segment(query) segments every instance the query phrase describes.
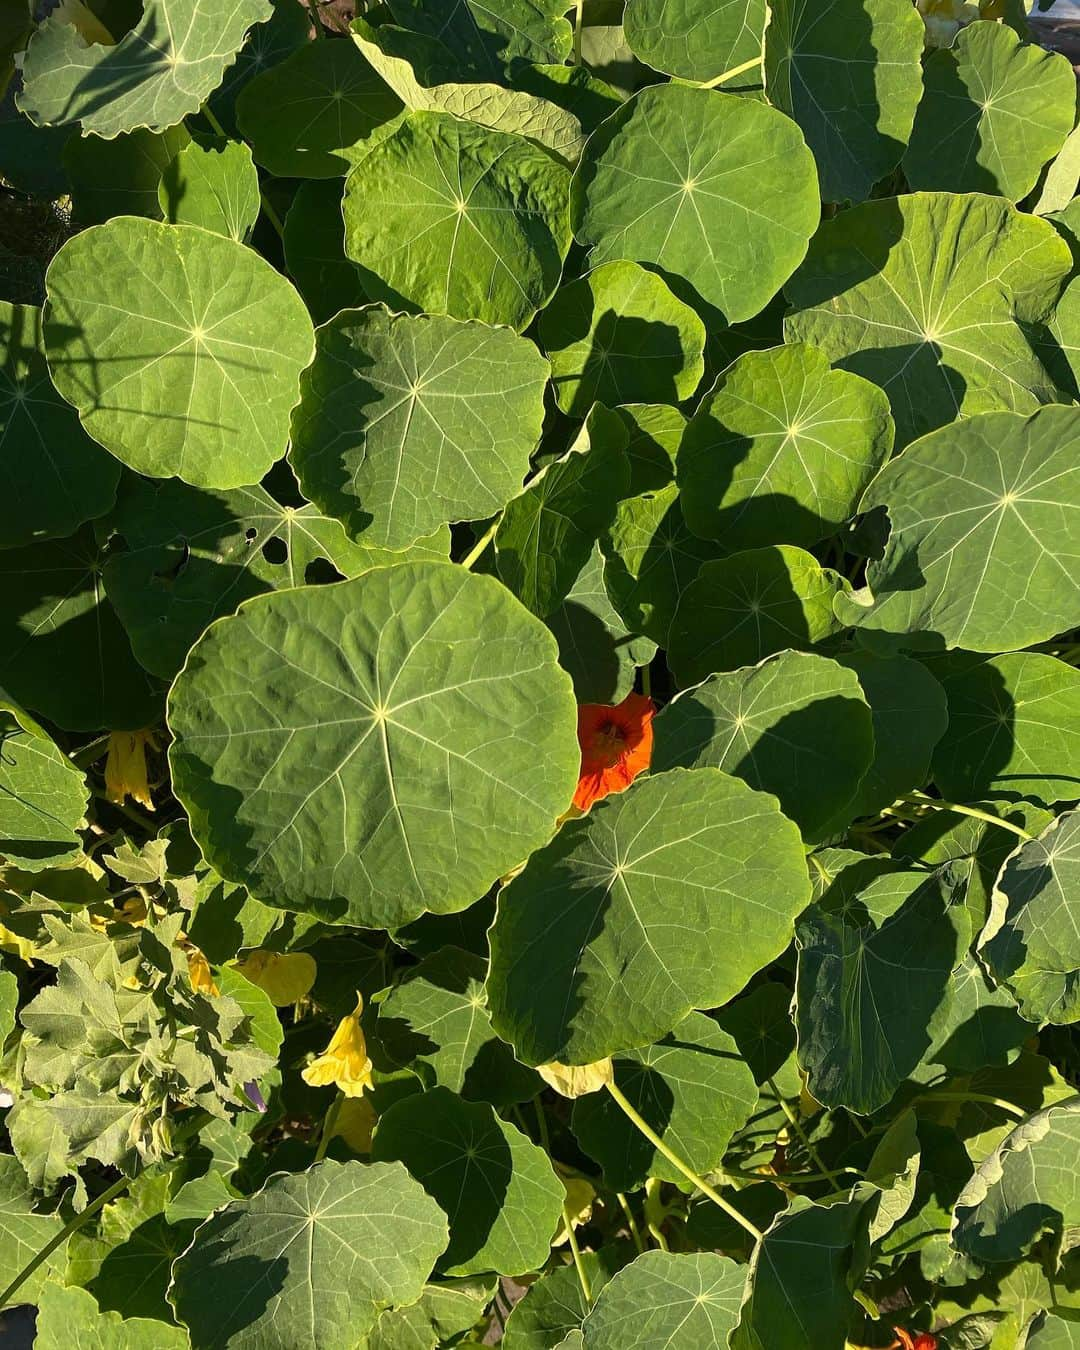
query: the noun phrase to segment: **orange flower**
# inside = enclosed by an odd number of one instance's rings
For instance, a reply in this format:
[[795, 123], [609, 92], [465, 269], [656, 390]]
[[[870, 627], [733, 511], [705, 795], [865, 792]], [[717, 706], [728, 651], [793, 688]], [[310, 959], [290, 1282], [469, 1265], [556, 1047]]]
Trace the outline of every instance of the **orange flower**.
[[655, 710], [650, 698], [632, 692], [617, 706], [589, 704], [580, 705], [578, 715], [578, 737], [582, 755], [579, 783], [572, 804], [582, 811], [587, 811], [592, 803], [612, 793], [624, 791], [649, 766], [652, 748], [652, 721]]
[[929, 1333], [913, 1333], [898, 1327], [893, 1327], [897, 1338], [888, 1350], [937, 1350], [938, 1344], [938, 1338]]

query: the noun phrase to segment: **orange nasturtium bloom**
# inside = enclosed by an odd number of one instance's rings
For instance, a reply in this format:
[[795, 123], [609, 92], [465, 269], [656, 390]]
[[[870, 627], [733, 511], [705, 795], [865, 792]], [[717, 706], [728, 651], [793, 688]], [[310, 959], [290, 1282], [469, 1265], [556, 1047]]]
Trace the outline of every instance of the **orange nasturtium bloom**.
[[894, 1326], [897, 1338], [890, 1350], [937, 1350], [938, 1344], [938, 1338], [929, 1333], [912, 1333]]
[[336, 1085], [346, 1098], [360, 1097], [365, 1089], [372, 1089], [372, 1063], [367, 1053], [366, 1042], [359, 1020], [364, 1002], [359, 994], [355, 1011], [341, 1020], [325, 1051], [302, 1072], [302, 1079], [312, 1087]]
[[648, 697], [632, 692], [618, 705], [583, 704], [578, 710], [578, 736], [582, 756], [579, 782], [572, 804], [584, 813], [596, 801], [612, 793], [624, 791], [649, 766], [652, 749], [652, 720], [656, 709]]

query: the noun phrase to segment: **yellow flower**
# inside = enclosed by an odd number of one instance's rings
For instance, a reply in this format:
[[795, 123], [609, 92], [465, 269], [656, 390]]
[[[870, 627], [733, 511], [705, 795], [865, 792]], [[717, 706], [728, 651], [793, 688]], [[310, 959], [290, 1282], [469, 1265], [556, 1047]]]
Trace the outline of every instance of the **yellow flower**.
[[317, 972], [315, 959], [303, 952], [283, 954], [256, 948], [234, 967], [248, 980], [262, 989], [275, 1007], [285, 1007], [297, 1002], [311, 991]]
[[568, 1218], [574, 1230], [591, 1220], [596, 1193], [589, 1181], [583, 1177], [568, 1174], [557, 1162], [555, 1166], [566, 1192], [563, 1220], [551, 1244], [556, 1247], [566, 1244], [569, 1239]]
[[206, 957], [200, 950], [191, 946], [186, 952], [190, 982], [193, 989], [198, 993], [210, 996], [217, 996], [219, 992]]
[[333, 1129], [333, 1136], [342, 1138], [352, 1151], [359, 1154], [370, 1154], [373, 1132], [377, 1119], [375, 1111], [368, 1099], [363, 1097], [357, 1097], [341, 1103]]
[[153, 734], [147, 730], [131, 732], [114, 732], [110, 734], [105, 771], [106, 792], [109, 800], [121, 804], [128, 796], [151, 811], [155, 809], [147, 780], [146, 749], [156, 750], [158, 746]]
[[555, 1061], [537, 1067], [537, 1071], [543, 1080], [559, 1094], [568, 1098], [576, 1098], [599, 1090], [614, 1080], [612, 1060], [608, 1058], [591, 1064], [580, 1066], [568, 1066]]
[[366, 1042], [359, 1020], [364, 1002], [359, 994], [355, 1011], [341, 1020], [325, 1051], [302, 1072], [302, 1079], [312, 1087], [336, 1085], [347, 1098], [360, 1097], [364, 1090], [372, 1088], [372, 1063], [367, 1053]]

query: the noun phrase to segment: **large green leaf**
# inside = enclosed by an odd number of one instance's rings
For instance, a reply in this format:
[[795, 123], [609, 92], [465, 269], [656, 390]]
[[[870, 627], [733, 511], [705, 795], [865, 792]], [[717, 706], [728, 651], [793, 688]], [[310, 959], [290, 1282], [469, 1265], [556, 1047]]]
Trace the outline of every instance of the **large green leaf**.
[[[428, 40], [388, 24], [374, 28], [357, 18], [351, 26], [352, 39], [370, 64], [409, 110], [444, 112], [498, 131], [517, 134], [542, 145], [572, 164], [578, 157], [586, 137], [581, 122], [573, 111], [523, 89], [508, 89], [497, 83], [454, 83], [453, 78], [461, 70], [448, 60], [424, 61], [425, 54], [446, 57], [445, 50], [437, 46], [431, 54]], [[609, 100], [601, 99], [604, 116], [612, 109]], [[557, 71], [570, 69], [556, 66], [540, 68]], [[585, 75], [582, 67], [574, 68]]]
[[853, 809], [853, 816], [872, 816], [926, 781], [932, 754], [949, 725], [950, 710], [940, 683], [917, 661], [907, 656], [883, 656], [857, 651], [838, 655], [838, 662], [856, 674], [872, 713], [875, 757], [857, 787]]
[[509, 1046], [494, 1034], [485, 1005], [483, 985], [488, 963], [483, 958], [449, 946], [419, 962], [380, 1003], [376, 1033], [382, 1049], [398, 1066], [410, 1066], [430, 1084], [445, 1087], [471, 1100], [492, 1101], [497, 1107], [532, 1098], [542, 1086], [537, 1076], [517, 1063]]
[[726, 1350], [729, 1335], [736, 1323], [745, 1278], [743, 1268], [729, 1258], [709, 1252], [675, 1254], [664, 1251], [647, 1251], [619, 1272], [604, 1286], [582, 1327], [584, 1350], [623, 1350], [632, 1344], [638, 1350]]
[[416, 1302], [447, 1236], [446, 1218], [401, 1165], [322, 1162], [296, 1175], [276, 1174], [256, 1195], [230, 1203], [200, 1226], [187, 1252], [175, 1263], [170, 1295], [180, 1320], [190, 1329], [193, 1343], [210, 1350], [227, 1346], [232, 1350], [351, 1350], [375, 1323], [381, 1307]]
[[49, 307], [44, 334], [50, 369], [58, 391], [77, 408], [86, 430], [127, 465], [151, 476], [177, 476], [204, 487], [235, 487], [256, 481], [286, 449], [289, 413], [299, 398], [299, 375], [314, 353], [309, 315], [292, 287], [268, 262], [238, 243], [202, 229], [122, 216], [72, 237], [51, 262], [47, 279]]
[[979, 946], [993, 977], [1013, 990], [1025, 1018], [1037, 1023], [1070, 1024], [1080, 1020], [1080, 936], [1075, 917], [1077, 887], [1080, 882], [1080, 812], [1073, 811], [1055, 819], [1037, 839], [1024, 843], [1006, 860], [995, 886], [990, 915]]
[[1080, 1324], [1052, 1313], [1043, 1312], [1029, 1332], [1023, 1350], [1077, 1350], [1080, 1345]]
[[[688, 80], [706, 82], [761, 55], [766, 16], [766, 0], [628, 0], [623, 18], [626, 40], [639, 59], [659, 71]], [[745, 74], [745, 85], [760, 84], [760, 70], [754, 69]]]
[[895, 912], [881, 919], [813, 907], [800, 921], [796, 929], [799, 952], [796, 1011], [800, 1063], [807, 1074], [809, 1092], [824, 1105], [869, 1114], [886, 1105], [929, 1047], [951, 996], [950, 976], [959, 958], [957, 927], [949, 911], [951, 893], [943, 878], [914, 876], [912, 894]]
[[[561, 1338], [580, 1326], [589, 1310], [576, 1270], [573, 1265], [556, 1266], [528, 1286], [522, 1299], [516, 1303], [507, 1322], [502, 1344], [505, 1350], [549, 1350], [562, 1343]], [[582, 1263], [594, 1299], [626, 1257], [609, 1244], [599, 1252], [581, 1252]]]
[[548, 365], [531, 342], [504, 328], [442, 316], [390, 314], [382, 305], [342, 311], [316, 332], [316, 359], [301, 380], [301, 403], [293, 415], [291, 459], [306, 495], [343, 521], [351, 533], [382, 547], [402, 548], [447, 522], [490, 517], [519, 491], [542, 430]]
[[811, 545], [836, 532], [854, 514], [863, 493], [892, 449], [893, 425], [887, 398], [878, 387], [846, 371], [830, 369], [828, 359], [814, 348], [793, 344], [742, 356], [722, 373], [691, 419], [678, 452], [678, 478], [687, 525], [698, 535], [720, 541], [728, 551], [771, 544]]
[[828, 202], [860, 201], [898, 164], [910, 134], [922, 91], [920, 60], [925, 32], [921, 17], [906, 0], [773, 0], [765, 40], [765, 82], [770, 103], [796, 119], [816, 159], [823, 198]]
[[357, 268], [345, 255], [341, 216], [343, 192], [343, 182], [335, 180], [310, 180], [303, 182], [293, 199], [284, 222], [283, 246], [287, 268], [316, 322], [321, 323], [331, 319], [339, 310], [363, 305], [367, 298]]
[[184, 1330], [147, 1318], [122, 1319], [118, 1313], [101, 1311], [92, 1295], [84, 1289], [49, 1282], [38, 1299], [35, 1346], [40, 1350], [68, 1350], [75, 1344], [82, 1350], [185, 1350], [189, 1343]]
[[35, 871], [73, 860], [82, 848], [77, 829], [83, 819], [89, 795], [85, 777], [39, 725], [16, 707], [0, 702], [0, 854], [26, 871]]
[[516, 136], [494, 131], [441, 112], [408, 112], [393, 133], [382, 137], [357, 163], [347, 179], [344, 206], [346, 253], [360, 266], [364, 283], [373, 297], [401, 307], [524, 329], [556, 288], [570, 239], [567, 211], [569, 175], [564, 165], [539, 147]]
[[534, 614], [545, 617], [565, 599], [590, 556], [597, 539], [612, 522], [619, 501], [629, 485], [629, 468], [624, 452], [628, 437], [623, 420], [602, 405], [594, 406], [574, 444], [566, 454], [546, 465], [523, 492], [508, 502], [494, 537], [496, 565], [500, 578]]
[[[718, 1167], [731, 1139], [753, 1113], [758, 1097], [756, 1083], [733, 1038], [707, 1016], [692, 1012], [656, 1044], [615, 1057], [615, 1083], [666, 1145], [696, 1172], [706, 1175]], [[618, 1192], [640, 1188], [650, 1176], [679, 1184], [684, 1177], [635, 1127], [608, 1093], [601, 1091], [578, 1098], [573, 1107], [572, 1129], [584, 1151], [602, 1165], [607, 1186]]]
[[41, 332], [41, 311], [33, 307], [0, 303], [0, 488], [0, 547], [8, 548], [70, 534], [82, 523], [105, 513], [113, 503], [121, 466], [86, 434], [70, 406], [55, 393], [46, 362]]
[[344, 176], [357, 158], [365, 154], [364, 140], [371, 132], [400, 113], [402, 104], [351, 42], [315, 41], [300, 48], [280, 64], [248, 81], [237, 101], [236, 114], [240, 129], [250, 143], [255, 160], [275, 176], [317, 178]]
[[862, 1202], [842, 1201], [824, 1208], [800, 1196], [774, 1220], [753, 1252], [738, 1324], [729, 1337], [731, 1350], [817, 1350], [842, 1345], [855, 1306], [850, 1292], [861, 1274], [854, 1253], [866, 1223], [867, 1208]]
[[[9, 1155], [0, 1157], [0, 1266], [9, 1276], [9, 1282], [43, 1247], [60, 1233], [64, 1225], [59, 1214], [37, 1214], [33, 1212], [34, 1194], [17, 1159]], [[60, 1278], [63, 1268], [63, 1253], [54, 1253], [36, 1270], [20, 1288], [18, 1302], [33, 1301], [48, 1280]]]
[[802, 260], [820, 214], [815, 168], [798, 128], [782, 114], [754, 100], [671, 84], [645, 88], [603, 123], [590, 138], [574, 178], [571, 208], [576, 239], [590, 247], [592, 265], [628, 258], [660, 269], [693, 297], [695, 293], [732, 323], [752, 317], [768, 303]]
[[1048, 222], [1018, 213], [1009, 203], [982, 195], [914, 194], [867, 202], [824, 222], [812, 242], [806, 261], [784, 289], [796, 312], [786, 320], [787, 338], [816, 345], [834, 363], [879, 384], [890, 398], [899, 446], [958, 417], [998, 407], [1028, 412], [1058, 396], [1053, 384], [1031, 346], [1024, 325], [1039, 323], [1049, 315], [1071, 263], [1068, 247]]
[[495, 1287], [495, 1279], [463, 1279], [450, 1281], [431, 1282], [426, 1286], [419, 1302], [408, 1307], [388, 1310], [381, 1314], [378, 1324], [365, 1343], [365, 1350], [431, 1350], [450, 1341], [454, 1342], [482, 1318], [485, 1306], [490, 1303]]
[[945, 798], [960, 802], [973, 801], [996, 793], [1018, 794], [1047, 803], [1075, 799], [1080, 793], [1080, 672], [1065, 662], [1043, 653], [1024, 652], [986, 658], [961, 652], [932, 662], [931, 666], [948, 698], [948, 728], [933, 754], [933, 777]]
[[1057, 154], [1073, 127], [1076, 114], [1076, 81], [1067, 58], [1020, 39], [1007, 25], [978, 21], [961, 30], [952, 46], [932, 52], [925, 63], [925, 88], [904, 161], [904, 173], [912, 188], [998, 193], [1016, 202], [1033, 190], [1044, 165]]
[[967, 418], [927, 436], [885, 467], [863, 498], [863, 511], [886, 507], [891, 528], [883, 557], [867, 564], [868, 594], [838, 601], [841, 618], [865, 630], [902, 635], [913, 645], [959, 647], [997, 653], [1043, 641], [1080, 623], [1080, 546], [1070, 513], [1080, 507], [1080, 410], [1053, 406], [1028, 417], [1005, 411]]
[[552, 383], [560, 409], [572, 416], [583, 416], [596, 400], [612, 406], [633, 401], [677, 402], [694, 394], [704, 371], [705, 327], [695, 311], [674, 296], [662, 278], [632, 262], [618, 261], [603, 265], [560, 288], [539, 319], [539, 339], [552, 364]]
[[198, 226], [240, 243], [246, 242], [258, 218], [261, 206], [258, 174], [249, 148], [243, 142], [214, 140], [201, 143], [192, 141], [168, 163], [157, 187], [158, 200], [164, 218], [168, 223]]
[[712, 673], [750, 665], [786, 648], [805, 650], [838, 632], [841, 625], [832, 612], [835, 598], [851, 588], [842, 574], [821, 566], [811, 554], [799, 548], [783, 545], [749, 550], [705, 564], [682, 594], [669, 634], [669, 663], [682, 687], [697, 683]]
[[1071, 1100], [1039, 1112], [1015, 1127], [979, 1167], [956, 1201], [951, 1241], [961, 1251], [986, 1264], [1019, 1260], [1042, 1234], [1051, 1233], [1065, 1242], [1064, 1251], [1075, 1245], [1075, 1232], [1080, 1220], [1075, 1166], [1080, 1137], [1080, 1102]]
[[852, 819], [851, 804], [874, 756], [874, 734], [871, 713], [856, 676], [833, 661], [816, 655], [785, 651], [753, 667], [714, 677], [680, 695], [665, 708], [654, 724], [653, 770], [711, 765], [743, 779], [751, 787], [776, 795], [785, 814], [797, 823], [808, 841], [823, 840]]
[[171, 692], [172, 778], [206, 858], [223, 876], [242, 881], [262, 899], [338, 922], [387, 927], [407, 922], [427, 909], [449, 913], [471, 904], [501, 875], [546, 840], [574, 791], [579, 765], [575, 706], [568, 677], [557, 669], [555, 640], [495, 580], [444, 564], [417, 563], [379, 569], [337, 586], [296, 589], [254, 599], [204, 634]]
[[162, 696], [132, 658], [129, 640], [105, 594], [101, 576], [105, 555], [88, 525], [69, 538], [0, 551], [0, 689], [21, 705], [70, 730], [135, 729], [149, 725], [157, 717]]
[[398, 1102], [380, 1117], [373, 1143], [373, 1158], [401, 1160], [445, 1212], [450, 1224], [450, 1241], [438, 1264], [443, 1274], [464, 1275], [493, 1270], [501, 1274], [517, 1274], [537, 1269], [547, 1257], [552, 1237], [562, 1215], [565, 1191], [546, 1153], [484, 1103], [468, 1103], [442, 1086]]
[[518, 60], [559, 63], [570, 53], [571, 29], [561, 0], [499, 0], [498, 5], [488, 0], [389, 0], [388, 7], [396, 22], [403, 27], [438, 40], [457, 63], [481, 77], [501, 79], [504, 71]]
[[974, 1073], [988, 1066], [1004, 1066], [1015, 1060], [1021, 1048], [1036, 1032], [1035, 1025], [1019, 1016], [1014, 998], [1005, 986], [998, 986], [988, 977], [978, 958], [969, 952], [951, 974], [951, 996], [945, 1017], [937, 1026], [935, 1043], [924, 1055], [922, 1064], [913, 1076], [918, 1082], [939, 1077], [940, 1067], [954, 1073]]
[[140, 22], [115, 45], [88, 44], [73, 25], [54, 15], [39, 26], [27, 49], [19, 107], [36, 125], [81, 123], [83, 133], [92, 132], [106, 139], [143, 126], [162, 131], [196, 111], [222, 81], [222, 75], [235, 58], [251, 25], [272, 15], [268, 0], [146, 0]]
[[[103, 579], [139, 661], [153, 673], [169, 679], [179, 670], [190, 648], [213, 619], [234, 611], [243, 600], [268, 591], [357, 574], [382, 563], [404, 560], [402, 556], [352, 543], [339, 521], [322, 515], [315, 506], [283, 507], [259, 486], [222, 490], [198, 489], [176, 479], [156, 483], [132, 476], [124, 485], [110, 523], [127, 547], [111, 554], [104, 568]], [[439, 557], [439, 548], [431, 547], [425, 556]]]
[[309, 41], [311, 31], [310, 12], [295, 5], [289, 0], [271, 0], [272, 11], [269, 18], [255, 25], [250, 31], [234, 62], [226, 71], [223, 79], [209, 99], [210, 109], [231, 134], [235, 133], [235, 105], [240, 93], [250, 79], [281, 62], [291, 53]]
[[[676, 770], [638, 781], [630, 790], [596, 804], [585, 819], [568, 823], [500, 894], [495, 923], [490, 932], [491, 956], [488, 997], [493, 1025], [527, 1063], [591, 1063], [614, 1052], [650, 1043], [669, 1032], [693, 1009], [719, 1006], [740, 991], [752, 974], [780, 954], [789, 942], [792, 921], [808, 901], [809, 887], [798, 830], [779, 813], [775, 800], [714, 769]], [[717, 943], [730, 954], [722, 963], [713, 958]]]

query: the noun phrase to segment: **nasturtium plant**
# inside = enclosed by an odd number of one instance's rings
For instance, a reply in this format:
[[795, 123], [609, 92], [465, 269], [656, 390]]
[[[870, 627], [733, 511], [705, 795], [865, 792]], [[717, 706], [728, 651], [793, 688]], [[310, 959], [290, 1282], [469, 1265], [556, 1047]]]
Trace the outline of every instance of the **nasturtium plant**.
[[1080, 139], [1074, 74], [1029, 0], [170, 0], [12, 0], [1, 18], [0, 268], [0, 1312], [29, 1305], [41, 1350], [472, 1350], [1074, 1350], [1079, 1300], [1080, 978]]

